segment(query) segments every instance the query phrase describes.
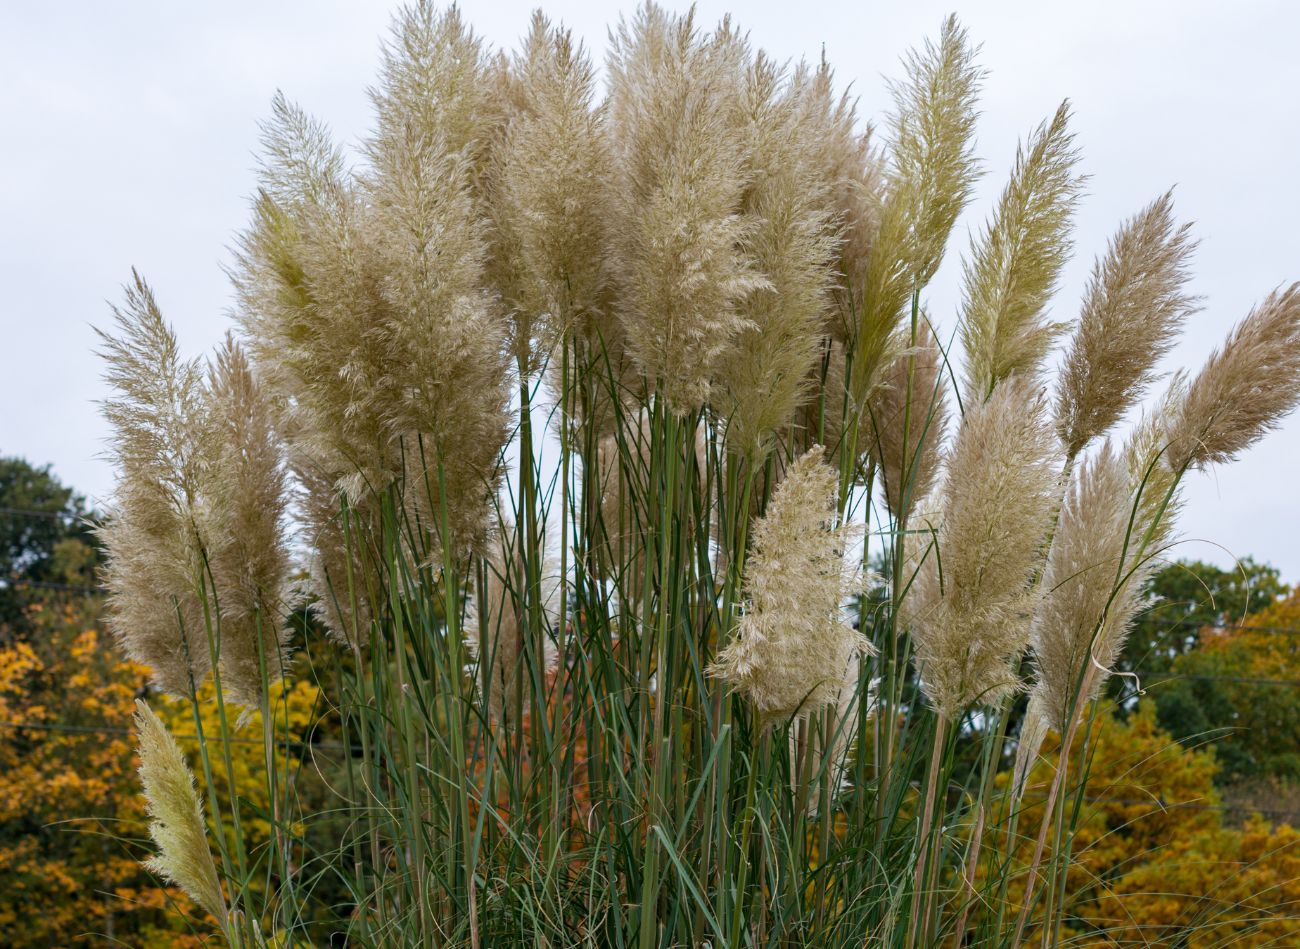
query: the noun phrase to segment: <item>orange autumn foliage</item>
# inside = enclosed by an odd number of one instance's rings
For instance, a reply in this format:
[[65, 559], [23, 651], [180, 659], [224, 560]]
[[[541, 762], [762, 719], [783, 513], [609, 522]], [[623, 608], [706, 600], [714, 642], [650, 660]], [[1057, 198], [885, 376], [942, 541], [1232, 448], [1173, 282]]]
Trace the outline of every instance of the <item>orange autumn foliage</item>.
[[37, 603], [30, 608], [33, 636], [0, 646], [0, 872], [0, 945], [13, 948], [100, 945], [112, 940], [164, 949], [204, 945], [207, 928], [198, 919], [192, 931], [185, 920], [195, 909], [180, 890], [162, 887], [139, 864], [147, 834], [136, 772], [137, 760], [129, 728], [133, 699], [145, 689], [147, 669], [123, 660], [94, 625], [93, 607], [88, 601]]
[[[1100, 714], [1091, 731], [1091, 741], [1072, 752], [1071, 774], [1077, 774], [1085, 756], [1091, 756], [1091, 770], [1082, 795], [1069, 797], [1067, 807], [1078, 801], [1079, 819], [1064, 889], [1066, 926], [1061, 934], [1074, 947], [1148, 946], [1187, 949], [1300, 945], [1300, 831], [1285, 823], [1274, 827], [1254, 816], [1240, 830], [1225, 826], [1225, 812], [1213, 782], [1217, 767], [1213, 751], [1184, 748], [1159, 729], [1151, 715], [1139, 713], [1126, 722]], [[1049, 746], [1031, 775], [1020, 820], [1014, 863], [1023, 870], [1030, 862], [1056, 754]], [[1012, 911], [1018, 911], [1024, 876], [1013, 877], [1007, 892]], [[1031, 929], [1026, 943], [1036, 945], [1041, 935]]]

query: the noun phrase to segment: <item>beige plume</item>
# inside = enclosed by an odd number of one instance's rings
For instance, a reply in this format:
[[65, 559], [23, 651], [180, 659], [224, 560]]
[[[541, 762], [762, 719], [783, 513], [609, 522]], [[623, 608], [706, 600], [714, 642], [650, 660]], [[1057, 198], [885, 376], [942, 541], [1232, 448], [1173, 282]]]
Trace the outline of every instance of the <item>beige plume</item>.
[[103, 414], [113, 429], [112, 458], [118, 476], [109, 515], [100, 533], [108, 553], [103, 579], [108, 591], [109, 625], [129, 657], [150, 667], [157, 686], [175, 695], [190, 695], [211, 668], [211, 655], [205, 620], [205, 540], [211, 525], [203, 488], [214, 453], [207, 417], [209, 407], [198, 363], [182, 359], [174, 333], [164, 321], [149, 286], [137, 273], [127, 291], [125, 308], [114, 308], [117, 335], [100, 332], [107, 381], [115, 393], [103, 403]]
[[511, 94], [502, 131], [490, 155], [487, 189], [495, 232], [494, 269], [515, 325], [516, 352], [530, 372], [569, 331], [605, 317], [608, 306], [609, 145], [604, 131], [604, 109], [594, 107], [595, 77], [589, 57], [568, 31], [554, 26], [536, 12], [522, 50], [509, 65]]
[[987, 398], [998, 382], [1018, 372], [1034, 378], [1052, 344], [1065, 325], [1046, 321], [1043, 315], [1070, 251], [1071, 218], [1081, 190], [1082, 178], [1074, 171], [1079, 157], [1068, 129], [1069, 105], [1063, 102], [1051, 120], [1039, 126], [1027, 148], [1018, 148], [1013, 173], [999, 200], [994, 217], [972, 248], [972, 256], [965, 264], [961, 338], [967, 354], [965, 386], [967, 402]]
[[150, 832], [159, 852], [144, 865], [151, 871], [181, 887], [187, 895], [215, 917], [226, 937], [236, 944], [228, 909], [208, 842], [202, 808], [193, 777], [177, 744], [162, 722], [144, 701], [137, 699], [135, 717], [141, 763], [139, 771], [150, 818]]
[[613, 226], [621, 319], [630, 353], [647, 378], [678, 411], [689, 411], [707, 400], [716, 362], [749, 323], [738, 307], [751, 292], [766, 285], [746, 249], [751, 235], [739, 210], [746, 182], [744, 145], [733, 132], [749, 51], [725, 23], [715, 34], [700, 35], [691, 13], [674, 17], [655, 4], [646, 4], [614, 31], [608, 65], [610, 88], [609, 106], [614, 164]]
[[752, 549], [746, 564], [745, 586], [749, 603], [732, 640], [718, 654], [709, 674], [724, 680], [752, 701], [764, 722], [837, 706], [855, 657], [871, 649], [869, 641], [845, 622], [840, 610], [845, 599], [865, 585], [855, 561], [846, 551], [848, 536], [845, 527], [835, 527], [838, 473], [823, 461], [823, 448], [816, 446], [793, 463], [774, 492], [765, 513], [753, 526]]
[[914, 514], [908, 566], [916, 575], [902, 603], [902, 625], [911, 632], [922, 689], [934, 707], [952, 721], [971, 705], [996, 705], [1019, 686], [1018, 665], [1030, 638], [1030, 621], [1038, 596], [1031, 581], [1042, 560], [1042, 547], [1056, 499], [1059, 464], [1056, 441], [1047, 421], [1041, 394], [1025, 380], [1013, 380], [997, 387], [988, 402], [969, 405], [947, 463], [936, 512]]
[[1233, 329], [1222, 347], [1213, 354], [1197, 376], [1190, 382], [1168, 425], [1170, 443], [1168, 461], [1175, 472], [1230, 461], [1278, 424], [1300, 401], [1300, 282], [1273, 292]]
[[750, 66], [741, 102], [740, 123], [735, 134], [747, 144], [747, 180], [740, 208], [747, 225], [754, 263], [767, 282], [744, 299], [739, 309], [748, 322], [719, 361], [716, 407], [726, 421], [727, 446], [756, 462], [773, 446], [773, 434], [786, 427], [809, 394], [812, 370], [820, 355], [837, 251], [832, 219], [826, 208], [828, 198], [812, 144], [819, 129], [807, 127], [808, 116], [777, 65], [760, 53]]
[[1073, 458], [1092, 440], [1108, 431], [1142, 396], [1153, 377], [1155, 364], [1168, 352], [1188, 315], [1195, 311], [1198, 300], [1187, 292], [1190, 259], [1196, 245], [1188, 224], [1178, 226], [1173, 219], [1172, 193], [1166, 193], [1124, 224], [1110, 242], [1106, 257], [1095, 262], [1080, 315], [1059, 378], [1056, 401], [1057, 427], [1068, 457]]
[[867, 450], [878, 466], [888, 508], [895, 518], [902, 520], [920, 498], [928, 494], [937, 475], [939, 446], [947, 421], [947, 371], [942, 353], [924, 316], [919, 322], [914, 346], [890, 366], [869, 405], [871, 440]]
[[861, 312], [853, 335], [854, 351], [851, 391], [860, 404], [870, 396], [885, 368], [891, 364], [906, 344], [897, 329], [912, 297], [933, 277], [942, 259], [952, 227], [970, 197], [979, 169], [974, 153], [975, 106], [982, 76], [964, 30], [952, 15], [943, 24], [939, 41], [909, 55], [905, 64], [908, 79], [893, 86], [895, 109], [890, 118], [890, 165], [886, 178], [886, 196], [860, 292]]
[[235, 700], [247, 706], [260, 706], [264, 685], [280, 679], [290, 632], [284, 620], [288, 607], [290, 562], [285, 535], [287, 492], [283, 447], [276, 431], [270, 405], [242, 349], [228, 336], [209, 373], [210, 423], [214, 428], [214, 461], [210, 470], [210, 491], [217, 536], [211, 546], [209, 565], [217, 593], [221, 628], [220, 651], [222, 686]]

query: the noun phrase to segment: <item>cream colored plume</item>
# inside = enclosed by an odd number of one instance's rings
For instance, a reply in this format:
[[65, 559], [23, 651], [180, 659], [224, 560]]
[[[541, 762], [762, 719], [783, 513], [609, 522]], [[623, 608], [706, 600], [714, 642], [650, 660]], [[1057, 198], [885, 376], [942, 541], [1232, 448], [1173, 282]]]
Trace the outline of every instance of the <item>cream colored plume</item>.
[[501, 471], [498, 463], [508, 426], [507, 322], [485, 287], [489, 226], [481, 194], [487, 143], [502, 121], [480, 44], [452, 10], [440, 15], [423, 2], [402, 12], [384, 52], [381, 82], [374, 93], [378, 129], [364, 144], [369, 163], [363, 176], [349, 173], [325, 131], [281, 99], [265, 132], [266, 156], [253, 227], [244, 238], [236, 279], [251, 355], [283, 411], [281, 425], [296, 458], [359, 507], [396, 484], [409, 521], [424, 526], [424, 536], [411, 538], [411, 554], [432, 563], [447, 545], [459, 557], [482, 542]]
[[746, 144], [746, 185], [740, 207], [749, 235], [749, 246], [755, 265], [765, 278], [765, 286], [754, 290], [738, 308], [748, 323], [719, 361], [715, 408], [726, 421], [726, 444], [757, 463], [773, 445], [773, 435], [787, 426], [809, 393], [812, 373], [820, 355], [837, 251], [833, 221], [827, 209], [829, 184], [821, 175], [815, 143], [822, 129], [809, 121], [811, 117], [777, 65], [760, 53], [749, 67], [735, 135]]
[[968, 201], [979, 170], [974, 154], [975, 109], [982, 73], [974, 63], [974, 52], [955, 16], [944, 21], [938, 45], [927, 42], [923, 51], [911, 53], [906, 62], [907, 80], [894, 85], [895, 110], [890, 118], [890, 164], [886, 178], [886, 196], [859, 296], [861, 313], [851, 338], [854, 348], [851, 391], [859, 403], [866, 400], [906, 343], [899, 333], [899, 324], [914, 294], [924, 288], [939, 267], [953, 225]]
[[907, 565], [915, 577], [902, 602], [901, 623], [912, 635], [921, 687], [933, 706], [952, 721], [973, 704], [995, 706], [1020, 686], [1017, 666], [1030, 638], [1030, 621], [1038, 597], [1031, 580], [1042, 563], [1042, 548], [1057, 496], [1058, 451], [1040, 393], [1024, 379], [1000, 384], [987, 402], [969, 405], [948, 460], [935, 511], [914, 514]]
[[1190, 258], [1196, 246], [1188, 226], [1174, 223], [1171, 191], [1161, 196], [1126, 223], [1111, 240], [1106, 256], [1095, 263], [1082, 308], [1058, 382], [1056, 404], [1057, 429], [1070, 459], [1091, 441], [1106, 432], [1141, 398], [1154, 375], [1155, 364], [1169, 350], [1188, 315], [1196, 310], [1196, 298], [1187, 292]]
[[791, 76], [791, 93], [801, 114], [800, 125], [804, 129], [805, 147], [812, 151], [816, 177], [824, 183], [826, 210], [837, 229], [839, 240], [833, 297], [837, 305], [827, 327], [837, 341], [844, 344], [857, 320], [870, 254], [880, 223], [880, 215], [884, 200], [885, 168], [883, 159], [874, 147], [871, 127], [860, 128], [854, 100], [846, 93], [834, 94], [833, 73], [824, 57], [814, 69], [802, 63]]
[[[513, 720], [516, 695], [521, 699], [522, 711], [532, 708], [533, 678], [545, 674], [554, 659], [550, 645], [562, 631], [555, 630], [565, 583], [556, 558], [548, 553], [559, 543], [558, 538], [543, 537], [543, 550], [538, 552], [535, 589], [530, 589], [523, 537], [513, 524], [506, 522], [490, 543], [484, 565], [483, 600], [475, 599], [467, 618], [473, 648], [479, 662], [479, 677], [492, 721], [517, 727], [519, 722]], [[526, 655], [525, 637], [535, 636], [537, 631], [527, 629], [527, 620], [531, 615], [541, 624], [547, 646], [542, 655]]]
[[[1145, 583], [1158, 564], [1164, 547], [1142, 546], [1151, 525], [1143, 521], [1144, 505], [1133, 506], [1138, 490], [1147, 488], [1133, 481], [1128, 460], [1106, 444], [1077, 470], [1061, 510], [1042, 583], [1043, 597], [1035, 617], [1032, 642], [1037, 679], [1034, 691], [1049, 726], [1063, 732], [1068, 726], [1071, 709], [1081, 709], [1099, 693], [1125, 644], [1133, 617], [1141, 606]], [[1090, 693], [1076, 697], [1079, 683], [1089, 665], [1095, 665]], [[1148, 481], [1159, 492], [1159, 482]]]
[[216, 588], [220, 630], [221, 685], [237, 701], [252, 708], [261, 705], [264, 686], [281, 678], [290, 631], [283, 619], [288, 611], [290, 562], [285, 535], [287, 488], [282, 444], [275, 429], [271, 406], [242, 349], [229, 336], [218, 352], [210, 373], [209, 393], [214, 457], [209, 473], [213, 534], [208, 565]]
[[848, 532], [835, 524], [839, 474], [823, 461], [823, 449], [817, 445], [791, 465], [770, 499], [765, 515], [753, 525], [751, 552], [746, 563], [745, 582], [748, 604], [733, 638], [718, 654], [709, 674], [724, 680], [751, 700], [765, 723], [838, 705], [855, 658], [871, 648], [868, 640], [846, 623], [840, 610], [846, 598], [864, 587], [856, 559], [847, 556]]
[[604, 128], [604, 109], [594, 107], [595, 76], [589, 57], [567, 30], [553, 26], [538, 12], [522, 50], [509, 64], [509, 95], [502, 129], [490, 154], [486, 184], [495, 234], [492, 268], [515, 325], [515, 352], [529, 372], [573, 329], [591, 330], [588, 323], [605, 320], [608, 303], [609, 146]]
[[629, 352], [646, 377], [677, 411], [690, 411], [707, 400], [715, 365], [749, 322], [739, 308], [744, 298], [765, 284], [748, 251], [750, 231], [739, 210], [746, 182], [744, 142], [734, 133], [749, 51], [727, 24], [707, 36], [697, 31], [692, 13], [674, 17], [655, 4], [646, 4], [613, 32], [609, 61], [609, 112], [614, 184], [612, 226], [621, 320]]
[[1071, 218], [1081, 190], [1082, 178], [1074, 171], [1079, 157], [1068, 129], [1069, 107], [1064, 102], [1050, 121], [1039, 126], [1027, 148], [1018, 148], [1011, 179], [1002, 193], [993, 218], [973, 247], [965, 268], [961, 339], [967, 354], [965, 386], [967, 402], [987, 398], [998, 382], [1018, 372], [1034, 378], [1052, 344], [1065, 325], [1047, 321], [1044, 314], [1070, 250]]
[[214, 454], [202, 375], [198, 363], [182, 359], [174, 333], [164, 321], [149, 287], [137, 273], [127, 291], [125, 308], [115, 308], [116, 335], [100, 332], [107, 380], [114, 394], [103, 403], [103, 412], [114, 433], [111, 456], [118, 476], [109, 515], [100, 533], [108, 555], [103, 577], [108, 593], [109, 625], [129, 657], [150, 667], [155, 684], [169, 693], [188, 696], [203, 681], [212, 664], [204, 608], [206, 547], [210, 521], [204, 486]]
[[1300, 282], [1273, 292], [1241, 321], [1188, 385], [1168, 425], [1170, 466], [1177, 472], [1231, 460], [1278, 424], [1300, 401]]
[[889, 510], [897, 520], [904, 518], [921, 498], [927, 495], [937, 475], [939, 445], [947, 422], [947, 381], [944, 357], [924, 315], [919, 322], [914, 346], [890, 366], [868, 407], [871, 439], [867, 447], [869, 455], [876, 461]]
[[225, 936], [235, 945], [230, 916], [209, 845], [200, 801], [193, 777], [177, 744], [162, 722], [144, 701], [137, 699], [135, 717], [141, 763], [139, 771], [150, 818], [150, 832], [159, 852], [144, 864], [150, 871], [181, 887], [187, 895], [216, 918]]

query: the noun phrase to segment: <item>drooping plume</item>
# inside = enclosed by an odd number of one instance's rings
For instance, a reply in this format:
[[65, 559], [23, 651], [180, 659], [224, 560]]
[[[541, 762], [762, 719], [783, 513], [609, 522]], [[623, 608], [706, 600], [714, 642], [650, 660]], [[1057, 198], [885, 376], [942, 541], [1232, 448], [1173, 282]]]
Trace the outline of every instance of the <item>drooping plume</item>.
[[1071, 247], [1071, 218], [1081, 190], [1082, 178], [1074, 172], [1078, 157], [1072, 133], [1068, 132], [1069, 106], [1063, 102], [1050, 122], [1040, 125], [1027, 148], [1019, 148], [1010, 181], [1002, 193], [994, 217], [972, 249], [971, 259], [966, 262], [961, 338], [967, 354], [965, 387], [968, 401], [986, 399], [1000, 381], [1016, 373], [1036, 377], [1043, 359], [1065, 325], [1045, 320], [1045, 311]]
[[1190, 259], [1196, 245], [1188, 226], [1174, 223], [1171, 191], [1167, 192], [1126, 223], [1111, 240], [1106, 257], [1095, 262], [1079, 319], [1058, 381], [1056, 403], [1058, 433], [1070, 459], [1091, 441], [1109, 430], [1129, 408], [1141, 398], [1152, 379], [1156, 362], [1169, 350], [1188, 315], [1195, 311], [1197, 300], [1187, 292]]
[[882, 373], [905, 345], [897, 329], [913, 295], [926, 285], [940, 266], [952, 227], [970, 197], [979, 169], [974, 153], [975, 109], [982, 73], [974, 63], [974, 50], [954, 16], [944, 21], [938, 45], [927, 42], [923, 51], [911, 53], [906, 62], [907, 80], [893, 86], [895, 109], [890, 118], [890, 164], [886, 177], [886, 196], [861, 289], [861, 312], [855, 332], [851, 392], [860, 403], [870, 396]]
[[854, 559], [847, 556], [847, 531], [835, 524], [839, 474], [823, 461], [823, 449], [817, 445], [791, 465], [772, 496], [765, 515], [755, 523], [744, 579], [749, 603], [732, 640], [719, 654], [709, 673], [728, 682], [752, 701], [765, 722], [813, 712], [838, 703], [850, 669], [856, 673], [855, 657], [871, 649], [868, 640], [846, 623], [840, 611], [845, 598], [863, 587]]
[[155, 684], [176, 696], [191, 694], [211, 668], [211, 652], [204, 612], [205, 544], [209, 526], [203, 484], [213, 453], [207, 416], [209, 408], [198, 363], [182, 359], [174, 333], [164, 321], [149, 287], [137, 273], [127, 291], [125, 308], [114, 308], [117, 336], [100, 332], [107, 380], [115, 393], [103, 403], [103, 414], [113, 428], [112, 459], [118, 474], [110, 514], [100, 532], [108, 554], [104, 577], [108, 593], [109, 623], [120, 645], [132, 659], [150, 666]]
[[193, 778], [179, 747], [162, 722], [144, 701], [137, 699], [135, 719], [141, 763], [139, 771], [150, 818], [150, 832], [159, 852], [144, 864], [150, 871], [181, 887], [188, 896], [210, 913], [218, 922], [227, 938], [233, 937], [230, 916], [207, 838], [201, 803]]
[[1300, 402], [1300, 282], [1273, 292], [1237, 326], [1189, 385], [1169, 424], [1169, 464], [1176, 472], [1231, 460], [1274, 427]]
[[647, 4], [614, 32], [608, 66], [610, 79], [609, 122], [613, 155], [613, 220], [615, 264], [620, 300], [620, 316], [630, 353], [648, 380], [678, 411], [689, 411], [707, 400], [716, 363], [748, 322], [738, 306], [753, 291], [765, 285], [746, 249], [750, 235], [739, 212], [746, 180], [744, 143], [733, 133], [748, 53], [746, 45], [725, 25], [709, 36], [699, 34], [692, 13], [673, 17], [655, 4]]
[[1030, 620], [1038, 597], [1031, 580], [1042, 561], [1042, 547], [1056, 499], [1058, 451], [1041, 395], [1027, 380], [1013, 380], [999, 386], [987, 402], [970, 404], [948, 460], [936, 512], [915, 514], [908, 564], [916, 576], [902, 603], [902, 623], [912, 634], [921, 686], [933, 707], [953, 720], [973, 704], [995, 706], [1019, 686], [1018, 664], [1030, 638]]
[[927, 320], [919, 320], [915, 346], [890, 366], [869, 406], [871, 440], [867, 451], [876, 461], [888, 508], [895, 518], [902, 518], [928, 493], [937, 474], [939, 444], [947, 422], [947, 388], [944, 358]]

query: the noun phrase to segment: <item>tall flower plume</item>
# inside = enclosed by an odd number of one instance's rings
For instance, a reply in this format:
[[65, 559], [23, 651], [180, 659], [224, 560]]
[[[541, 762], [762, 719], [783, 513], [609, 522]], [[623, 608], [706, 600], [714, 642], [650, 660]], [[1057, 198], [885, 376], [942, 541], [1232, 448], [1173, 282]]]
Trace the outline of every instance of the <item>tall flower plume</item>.
[[233, 936], [230, 916], [207, 839], [201, 804], [192, 774], [179, 747], [162, 722], [144, 701], [136, 699], [136, 718], [141, 765], [139, 769], [150, 818], [150, 832], [159, 852], [145, 864], [149, 870], [178, 885], [196, 902], [215, 917], [226, 935]]
[[103, 404], [103, 413], [115, 432], [111, 452], [118, 476], [109, 518], [100, 532], [108, 552], [104, 579], [108, 590], [109, 624], [128, 656], [150, 666], [155, 683], [172, 694], [189, 695], [211, 669], [210, 650], [204, 614], [204, 535], [208, 526], [203, 487], [213, 448], [206, 442], [208, 405], [199, 363], [182, 359], [173, 330], [165, 323], [149, 285], [136, 273], [123, 309], [115, 308], [117, 335], [100, 332], [106, 377], [115, 394]]
[[793, 463], [774, 492], [764, 516], [755, 523], [744, 577], [749, 601], [733, 639], [719, 653], [709, 673], [724, 680], [751, 699], [763, 720], [781, 719], [838, 704], [848, 676], [856, 674], [855, 657], [870, 650], [869, 641], [846, 623], [840, 612], [845, 598], [862, 588], [861, 578], [846, 550], [848, 536], [844, 527], [835, 527], [838, 473], [823, 461], [823, 448], [816, 446]]
[[[1035, 618], [1032, 643], [1037, 676], [1034, 694], [1040, 696], [1048, 725], [1063, 732], [1072, 707], [1080, 708], [1098, 694], [1126, 641], [1132, 618], [1140, 607], [1146, 580], [1158, 565], [1162, 547], [1142, 549], [1148, 524], [1134, 517], [1133, 496], [1145, 487], [1134, 483], [1125, 457], [1106, 445], [1078, 469], [1063, 504], [1042, 581], [1043, 597]], [[1091, 693], [1074, 699], [1083, 671], [1093, 663], [1103, 674], [1093, 676]]]
[[996, 705], [1019, 686], [1018, 664], [1030, 638], [1030, 621], [1038, 596], [1031, 581], [1041, 562], [1041, 549], [1055, 503], [1058, 465], [1056, 442], [1045, 414], [1042, 397], [1027, 380], [1012, 380], [997, 387], [989, 401], [970, 405], [947, 462], [936, 513], [915, 515], [910, 559], [915, 578], [902, 603], [901, 623], [911, 632], [922, 689], [933, 706], [952, 720], [973, 704]]
[[860, 291], [861, 309], [854, 335], [855, 350], [851, 390], [857, 401], [866, 400], [880, 380], [880, 375], [904, 347], [897, 328], [912, 295], [929, 282], [941, 263], [951, 230], [970, 197], [979, 169], [974, 153], [975, 109], [982, 73], [974, 63], [974, 50], [954, 16], [944, 21], [938, 44], [927, 43], [923, 51], [911, 53], [906, 62], [907, 81], [893, 85], [895, 109], [890, 118], [890, 166], [886, 175], [886, 196]]
[[1172, 193], [1166, 193], [1124, 224], [1110, 242], [1106, 257], [1095, 262], [1080, 316], [1058, 382], [1056, 409], [1058, 432], [1071, 459], [1093, 439], [1107, 432], [1142, 395], [1153, 378], [1154, 365], [1171, 347], [1187, 316], [1195, 310], [1197, 300], [1187, 292], [1190, 258], [1196, 246], [1188, 224], [1178, 226], [1173, 219]]
[[919, 320], [915, 345], [890, 366], [869, 405], [871, 440], [867, 449], [878, 465], [888, 508], [895, 518], [905, 517], [919, 500], [927, 495], [937, 475], [939, 446], [947, 421], [947, 392], [944, 358], [927, 320]]
[[114, 453], [118, 472], [114, 511], [102, 531], [109, 556], [105, 579], [109, 590], [110, 622], [130, 657], [150, 666], [158, 686], [175, 694], [189, 694], [205, 679], [217, 649], [223, 690], [242, 705], [259, 706], [264, 683], [281, 677], [281, 652], [289, 634], [284, 623], [289, 567], [284, 531], [286, 488], [281, 443], [273, 423], [272, 410], [241, 349], [230, 340], [219, 350], [206, 382], [197, 362], [181, 360], [173, 331], [167, 326], [147, 285], [138, 276], [127, 292], [126, 310], [117, 311], [118, 335], [101, 334], [115, 396], [105, 402], [105, 415], [115, 429]]
[[1213, 354], [1196, 377], [1190, 382], [1168, 425], [1170, 466], [1176, 471], [1230, 461], [1271, 429], [1300, 402], [1300, 282], [1273, 292], [1233, 329], [1222, 347]]
[[847, 92], [835, 95], [831, 65], [823, 58], [814, 69], [802, 63], [791, 76], [791, 92], [802, 114], [800, 124], [805, 128], [806, 147], [811, 148], [817, 178], [824, 183], [827, 212], [836, 225], [839, 239], [834, 289], [836, 312], [827, 327], [841, 344], [849, 338], [851, 325], [856, 321], [871, 251], [879, 228], [885, 178], [884, 162], [874, 145], [872, 127], [859, 128], [856, 104]]
[[504, 124], [491, 153], [486, 181], [496, 238], [492, 264], [515, 326], [515, 352], [528, 370], [569, 332], [605, 319], [609, 308], [607, 244], [609, 146], [604, 133], [604, 109], [593, 106], [595, 76], [589, 57], [568, 31], [554, 26], [537, 12], [522, 50], [510, 64]]
[[382, 79], [374, 94], [377, 129], [364, 145], [369, 167], [359, 176], [349, 172], [325, 130], [281, 99], [265, 132], [266, 156], [253, 227], [244, 238], [237, 280], [252, 357], [285, 412], [282, 426], [299, 468], [307, 467], [360, 508], [395, 483], [411, 521], [425, 528], [412, 553], [432, 562], [448, 545], [457, 557], [481, 543], [487, 532], [487, 512], [501, 475], [497, 463], [507, 432], [506, 322], [484, 285], [488, 251], [483, 189], [488, 142], [502, 121], [480, 44], [453, 10], [440, 14], [423, 2], [403, 10], [383, 51]]
[[1070, 250], [1071, 219], [1083, 182], [1074, 170], [1078, 157], [1072, 133], [1068, 132], [1069, 106], [1063, 102], [1051, 120], [1040, 125], [1027, 148], [1019, 148], [1011, 178], [1002, 194], [992, 220], [972, 250], [972, 258], [966, 262], [961, 336], [967, 355], [965, 386], [970, 400], [987, 398], [998, 382], [1015, 373], [1034, 375], [1064, 325], [1044, 321], [1044, 313]]
[[214, 457], [210, 472], [212, 508], [216, 537], [211, 547], [210, 570], [216, 588], [221, 626], [220, 655], [222, 684], [238, 702], [254, 707], [261, 702], [263, 683], [280, 679], [289, 630], [283, 621], [289, 589], [290, 562], [285, 537], [287, 486], [282, 444], [275, 429], [272, 408], [241, 347], [229, 337], [217, 353], [208, 388]]
[[748, 322], [738, 306], [748, 294], [764, 285], [746, 249], [750, 235], [739, 210], [746, 182], [743, 144], [733, 132], [748, 51], [742, 40], [725, 24], [715, 33], [702, 37], [691, 13], [678, 17], [648, 3], [614, 32], [608, 66], [610, 79], [609, 130], [613, 138], [615, 266], [619, 288], [620, 314], [630, 353], [647, 378], [677, 410], [688, 411], [707, 400], [715, 364]]
[[739, 210], [747, 223], [754, 263], [765, 279], [765, 286], [754, 290], [739, 306], [748, 323], [719, 362], [720, 397], [714, 404], [727, 420], [727, 444], [752, 459], [761, 459], [772, 443], [771, 436], [789, 423], [809, 392], [812, 371], [821, 351], [836, 245], [825, 180], [819, 174], [816, 129], [798, 94], [775, 63], [760, 53], [749, 67], [735, 136], [747, 144], [747, 180]]

